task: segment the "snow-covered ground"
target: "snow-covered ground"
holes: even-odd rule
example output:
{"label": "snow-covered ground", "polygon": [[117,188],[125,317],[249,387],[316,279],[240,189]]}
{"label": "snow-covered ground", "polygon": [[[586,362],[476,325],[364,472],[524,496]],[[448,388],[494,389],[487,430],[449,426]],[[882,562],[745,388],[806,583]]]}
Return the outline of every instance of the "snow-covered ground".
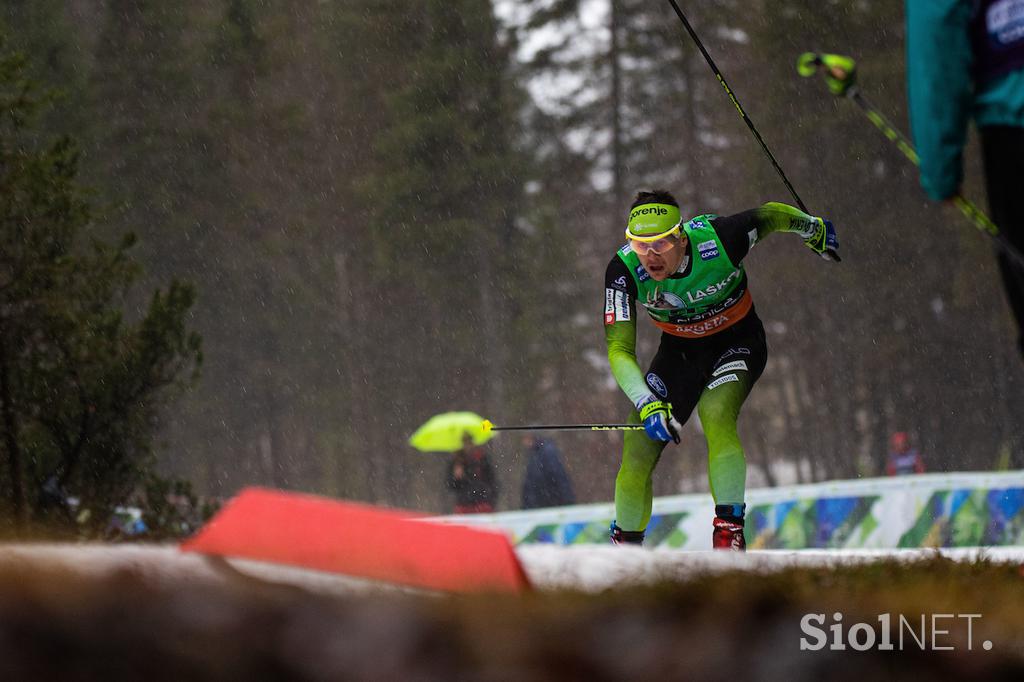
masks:
{"label": "snow-covered ground", "polygon": [[[570,589],[595,592],[610,588],[654,583],[663,580],[682,580],[711,572],[739,570],[763,573],[794,566],[836,566],[890,559],[910,561],[932,558],[938,553],[953,560],[970,561],[983,557],[991,561],[1024,564],[1024,547],[1010,547],[922,550],[847,550],[755,551],[743,553],[662,550],[596,545],[592,546],[524,545],[515,549],[532,584],[539,590]],[[216,583],[240,580],[257,580],[298,586],[316,592],[336,595],[399,591],[405,588],[337,575],[245,560],[222,560],[179,551],[175,545],[128,545],[0,544],[0,568],[14,566],[66,571],[95,577],[127,572],[155,585],[189,582]]]}

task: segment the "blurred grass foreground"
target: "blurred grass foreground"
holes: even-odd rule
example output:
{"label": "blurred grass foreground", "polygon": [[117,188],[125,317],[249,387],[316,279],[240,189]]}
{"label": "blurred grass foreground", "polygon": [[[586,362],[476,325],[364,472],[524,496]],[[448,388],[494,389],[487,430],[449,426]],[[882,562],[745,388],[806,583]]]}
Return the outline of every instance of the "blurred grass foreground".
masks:
{"label": "blurred grass foreground", "polygon": [[[788,568],[759,575],[737,570],[698,574],[676,581],[590,593],[569,590],[537,591],[522,596],[487,594],[457,597],[392,589],[325,590],[312,581],[273,582],[199,556],[183,557],[173,548],[134,548],[119,562],[104,562],[102,548],[75,565],[45,560],[45,552],[21,554],[4,547],[0,556],[0,680],[541,680],[564,679],[610,680],[757,679],[1024,679],[1024,570],[1018,563],[958,562],[935,555],[916,561],[884,561],[828,568]],[[130,559],[147,551],[164,553],[156,565]],[[820,629],[820,636],[802,626],[807,622]]]}

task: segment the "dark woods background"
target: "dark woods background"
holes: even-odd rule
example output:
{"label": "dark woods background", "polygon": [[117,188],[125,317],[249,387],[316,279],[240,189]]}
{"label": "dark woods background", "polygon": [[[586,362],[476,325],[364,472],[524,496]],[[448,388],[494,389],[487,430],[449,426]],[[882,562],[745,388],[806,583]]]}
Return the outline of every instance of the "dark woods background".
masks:
{"label": "dark woods background", "polygon": [[[208,1],[86,0],[0,3],[10,49],[26,53],[31,79],[63,93],[32,133],[42,140],[67,133],[78,141],[77,182],[91,191],[81,239],[139,237],[130,253],[142,272],[122,298],[127,322],[145,319],[155,291],[192,290],[175,308],[185,327],[202,335],[201,379],[188,383],[191,351],[180,328],[175,392],[155,381],[133,456],[150,453],[124,477],[123,496],[150,471],[191,481],[201,495],[228,496],[245,484],[265,484],[436,512],[450,508],[442,480],[446,457],[415,452],[405,440],[429,415],[452,409],[472,409],[500,424],[620,421],[629,406],[606,369],[601,322],[603,268],[622,240],[623,217],[633,192],[656,185],[674,191],[688,214],[737,212],[769,200],[792,201],[666,2],[631,0],[507,0],[494,9],[487,0]],[[702,1],[683,8],[807,205],[839,227],[844,263],[830,266],[785,235],[761,244],[747,260],[755,301],[769,333],[770,363],[741,420],[753,485],[880,474],[890,431],[909,430],[933,471],[1020,466],[1023,374],[988,241],[951,210],[925,203],[913,170],[852,103],[831,98],[822,83],[797,77],[794,60],[805,49],[848,53],[859,59],[863,91],[905,129],[902,3],[861,0]],[[612,433],[557,436],[581,501],[610,501],[621,439]],[[666,452],[656,478],[657,494],[704,489],[705,447],[694,422],[681,445]],[[525,464],[517,437],[504,435],[492,441],[504,508],[516,508]],[[28,497],[61,468],[58,458],[22,467]],[[973,146],[966,193],[984,200]],[[657,336],[644,327],[641,361],[649,359]],[[82,476],[63,477],[69,495],[82,494]]]}

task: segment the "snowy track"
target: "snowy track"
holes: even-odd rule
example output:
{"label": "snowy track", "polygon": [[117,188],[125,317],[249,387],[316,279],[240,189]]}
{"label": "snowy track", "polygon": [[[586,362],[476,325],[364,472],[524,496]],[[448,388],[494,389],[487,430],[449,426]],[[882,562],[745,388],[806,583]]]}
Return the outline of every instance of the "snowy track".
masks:
{"label": "snowy track", "polygon": [[734,570],[762,573],[793,567],[823,567],[859,564],[883,560],[918,561],[933,558],[937,553],[947,558],[960,561],[971,561],[984,557],[995,562],[1024,563],[1024,547],[976,548],[929,550],[808,550],[795,551],[773,550],[752,551],[744,554],[712,551],[645,550],[639,548],[604,546],[571,546],[533,545],[518,548],[517,552],[534,585],[542,589],[562,588],[595,591],[613,587],[654,583],[663,580],[681,581],[703,574]]}
{"label": "snowy track", "polygon": [[[649,584],[664,580],[682,581],[707,573],[736,570],[764,573],[791,567],[828,567],[895,559],[908,562],[933,558],[937,553],[952,560],[971,561],[983,557],[991,561],[1024,564],[1024,547],[975,548],[932,550],[850,550],[754,551],[744,554],[704,551],[647,550],[633,547],[528,545],[517,548],[517,553],[533,585],[540,590],[573,589],[594,592],[614,587]],[[343,576],[243,560],[222,561],[179,551],[175,545],[116,545],[0,544],[0,568],[17,567],[71,572],[95,578],[127,572],[155,585],[172,585],[184,582],[214,584],[242,580],[255,580],[295,586],[323,594],[360,594],[403,591],[403,588]]]}

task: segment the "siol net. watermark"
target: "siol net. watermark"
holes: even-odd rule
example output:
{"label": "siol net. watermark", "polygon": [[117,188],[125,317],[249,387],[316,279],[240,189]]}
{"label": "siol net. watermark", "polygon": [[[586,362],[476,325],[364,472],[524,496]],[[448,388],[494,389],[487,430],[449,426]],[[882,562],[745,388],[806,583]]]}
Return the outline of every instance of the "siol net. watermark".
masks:
{"label": "siol net. watermark", "polygon": [[[831,623],[826,625],[826,613],[808,613],[801,618],[800,627],[802,635],[799,642],[800,650],[819,651],[827,648],[832,651],[845,650],[865,651],[872,649],[883,651],[901,651],[910,649],[925,651],[954,651],[959,643],[961,649],[972,651],[975,647],[975,621],[982,618],[982,614],[958,614],[946,613],[924,614],[908,617],[901,614],[884,613],[877,615],[877,623],[859,622],[847,626],[843,621],[843,613],[832,613]],[[979,644],[986,651],[992,650],[992,642],[986,639]]]}

